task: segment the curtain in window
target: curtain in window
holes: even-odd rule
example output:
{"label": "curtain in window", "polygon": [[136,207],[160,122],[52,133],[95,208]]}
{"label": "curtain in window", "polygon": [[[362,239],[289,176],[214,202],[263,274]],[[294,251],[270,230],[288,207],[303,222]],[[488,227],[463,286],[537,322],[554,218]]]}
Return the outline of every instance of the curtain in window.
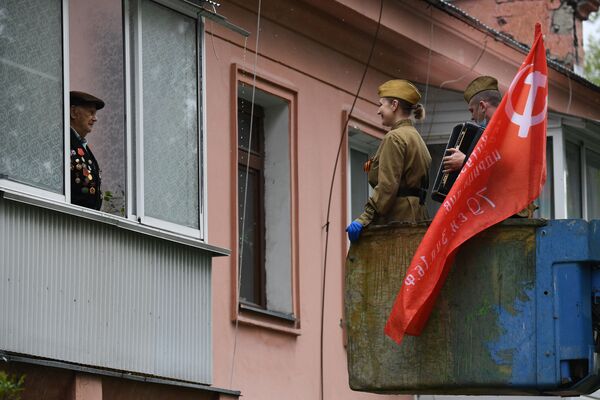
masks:
{"label": "curtain in window", "polygon": [[199,228],[199,159],[198,106],[197,33],[196,20],[149,1],[142,1],[142,54],[144,165],[144,199],[145,215],[192,228]]}
{"label": "curtain in window", "polygon": [[63,194],[64,157],[62,46],[61,0],[3,0],[0,4],[0,176],[57,193]]}

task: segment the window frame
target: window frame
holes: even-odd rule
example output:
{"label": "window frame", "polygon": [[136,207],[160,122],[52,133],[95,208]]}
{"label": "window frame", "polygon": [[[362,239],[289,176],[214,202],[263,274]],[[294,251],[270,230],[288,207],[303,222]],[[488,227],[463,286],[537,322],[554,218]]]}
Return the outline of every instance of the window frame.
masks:
{"label": "window frame", "polygon": [[[142,106],[140,101],[143,88],[135,91],[135,104],[132,98],[133,82],[141,77],[140,53],[136,53],[135,62],[132,58],[131,17],[131,5],[135,2],[138,8],[137,17],[138,23],[141,18],[139,11],[142,0],[121,0],[124,50],[123,61],[125,108],[125,145],[126,217],[119,216],[71,204],[70,172],[70,48],[70,0],[59,0],[61,5],[61,26],[63,97],[62,95],[63,117],[63,194],[57,193],[0,177],[0,192],[7,192],[11,198],[50,209],[126,227],[156,236],[174,238],[177,242],[188,243],[197,241],[207,243],[207,171],[206,158],[207,146],[205,138],[206,126],[206,92],[205,21],[197,9],[181,0],[147,0],[192,18],[196,21],[197,114],[198,164],[198,202],[199,208],[198,229],[192,228],[143,215],[143,177],[140,181],[143,170],[138,163],[141,159],[143,164],[143,151],[140,146],[143,142],[143,134],[137,135],[139,116],[137,108]],[[136,28],[136,34],[141,34],[140,24]],[[136,134],[136,148],[131,147]],[[164,232],[159,235],[155,234],[157,229]],[[133,159],[137,161],[134,166]]]}
{"label": "window frame", "polygon": [[[70,170],[68,166],[70,162],[70,113],[68,105],[70,101],[69,92],[69,63],[65,60],[69,60],[69,0],[60,0],[61,8],[61,33],[63,94],[62,98],[63,116],[63,193],[61,194],[27,184],[4,178],[0,174],[0,193],[6,191],[17,194],[21,196],[30,196],[37,201],[48,198],[49,202],[70,204]],[[73,206],[77,208],[81,207]]]}
{"label": "window frame", "polygon": [[[205,142],[203,138],[205,130],[205,110],[203,106],[205,99],[206,83],[204,79],[205,57],[205,50],[204,41],[205,31],[203,18],[198,15],[196,9],[178,0],[123,0],[124,7],[123,18],[129,26],[132,16],[136,22],[134,27],[128,26],[129,30],[123,32],[126,39],[125,57],[126,83],[126,109],[132,112],[131,117],[127,118],[126,131],[126,142],[130,145],[126,151],[127,164],[131,167],[128,171],[128,188],[133,189],[129,182],[135,181],[135,202],[133,190],[129,190],[126,195],[130,219],[134,219],[143,224],[189,236],[201,240],[206,240],[206,211],[203,207],[206,203],[206,171]],[[198,229],[188,227],[145,215],[144,196],[145,192],[144,171],[144,146],[143,115],[144,109],[142,100],[144,91],[142,79],[143,71],[142,59],[143,53],[141,46],[142,40],[142,1],[149,1],[196,20],[196,61],[198,86],[196,97],[197,104],[198,142],[198,165],[199,189],[198,196],[199,206]],[[129,161],[133,159],[133,150],[131,143],[135,136],[135,166]],[[134,90],[136,102],[132,104],[131,94]],[[136,37],[132,44],[130,35],[132,31]],[[135,6],[135,15],[130,14]],[[132,53],[135,55],[132,68]],[[130,210],[135,205],[135,210]]]}
{"label": "window frame", "polygon": [[[298,88],[293,86],[287,81],[258,68],[254,79],[254,72],[237,63],[231,63],[230,93],[231,115],[231,140],[232,146],[235,150],[232,162],[236,167],[232,168],[231,177],[232,208],[235,212],[232,217],[231,282],[232,286],[231,317],[232,322],[255,326],[295,336],[302,335],[301,324],[299,279],[298,242],[298,155],[297,151],[298,131],[297,124]],[[238,285],[239,256],[238,197],[238,135],[237,112],[238,86],[241,82],[251,88],[255,84],[256,88],[269,94],[282,99],[288,103],[289,121],[288,129],[290,162],[290,237],[291,295],[292,315],[266,309],[261,309],[240,301],[240,295]]]}

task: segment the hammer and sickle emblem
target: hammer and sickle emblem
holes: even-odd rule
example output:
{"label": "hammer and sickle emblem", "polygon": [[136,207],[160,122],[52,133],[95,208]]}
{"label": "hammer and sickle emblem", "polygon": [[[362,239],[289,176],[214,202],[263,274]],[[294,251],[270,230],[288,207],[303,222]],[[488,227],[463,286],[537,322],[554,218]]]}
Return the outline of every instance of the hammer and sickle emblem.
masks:
{"label": "hammer and sickle emblem", "polygon": [[[534,64],[529,64],[518,72],[510,86],[505,110],[508,118],[510,118],[511,122],[519,126],[519,130],[518,137],[525,138],[528,136],[530,127],[543,122],[546,116],[547,104],[547,94],[545,97],[545,103],[542,111],[533,116],[533,108],[538,89],[547,87],[547,76],[537,71],[531,71]],[[514,109],[512,102],[512,95],[514,87],[524,73],[530,71],[525,78],[524,83],[532,87],[529,91],[524,110],[522,114],[517,113]]]}

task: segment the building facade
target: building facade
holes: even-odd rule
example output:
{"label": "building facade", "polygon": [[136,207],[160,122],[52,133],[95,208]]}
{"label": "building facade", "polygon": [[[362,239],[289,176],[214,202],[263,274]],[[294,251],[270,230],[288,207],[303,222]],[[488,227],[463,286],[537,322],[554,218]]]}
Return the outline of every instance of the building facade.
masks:
{"label": "building facade", "polygon": [[[210,2],[175,0],[10,0],[0,5],[0,104],[0,300],[0,370],[27,375],[23,399],[149,399],[176,398],[319,399],[366,399],[378,396],[349,390],[345,350],[343,303],[344,260],[349,245],[343,228],[356,216],[368,194],[361,162],[375,151],[385,131],[377,114],[377,85],[391,78],[410,79],[420,87],[428,117],[416,126],[434,157],[431,173],[434,177],[452,126],[470,118],[461,93],[468,81],[481,74],[496,76],[505,92],[527,51],[519,43],[489,27],[481,26],[468,14],[443,1],[288,0],[253,2],[230,0],[217,7]],[[557,62],[549,66],[548,182],[540,201],[540,217],[600,219],[600,90]],[[97,212],[70,204],[69,133],[69,90],[90,92],[106,102],[88,139],[102,170],[103,208]]]}

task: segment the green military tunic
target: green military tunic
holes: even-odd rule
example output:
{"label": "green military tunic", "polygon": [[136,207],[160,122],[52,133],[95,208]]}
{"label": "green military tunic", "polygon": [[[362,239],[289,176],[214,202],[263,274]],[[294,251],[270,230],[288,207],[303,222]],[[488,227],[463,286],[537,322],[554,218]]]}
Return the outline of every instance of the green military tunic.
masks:
{"label": "green military tunic", "polygon": [[404,119],[397,122],[385,136],[370,164],[368,175],[369,184],[373,187],[373,191],[365,207],[365,211],[356,219],[364,226],[373,223],[379,225],[385,224],[395,221],[415,222],[429,219],[426,206],[419,204],[419,198],[415,196],[397,196],[399,190],[414,189],[420,188],[428,175],[431,162],[431,156],[423,140],[413,125],[411,119]]}

